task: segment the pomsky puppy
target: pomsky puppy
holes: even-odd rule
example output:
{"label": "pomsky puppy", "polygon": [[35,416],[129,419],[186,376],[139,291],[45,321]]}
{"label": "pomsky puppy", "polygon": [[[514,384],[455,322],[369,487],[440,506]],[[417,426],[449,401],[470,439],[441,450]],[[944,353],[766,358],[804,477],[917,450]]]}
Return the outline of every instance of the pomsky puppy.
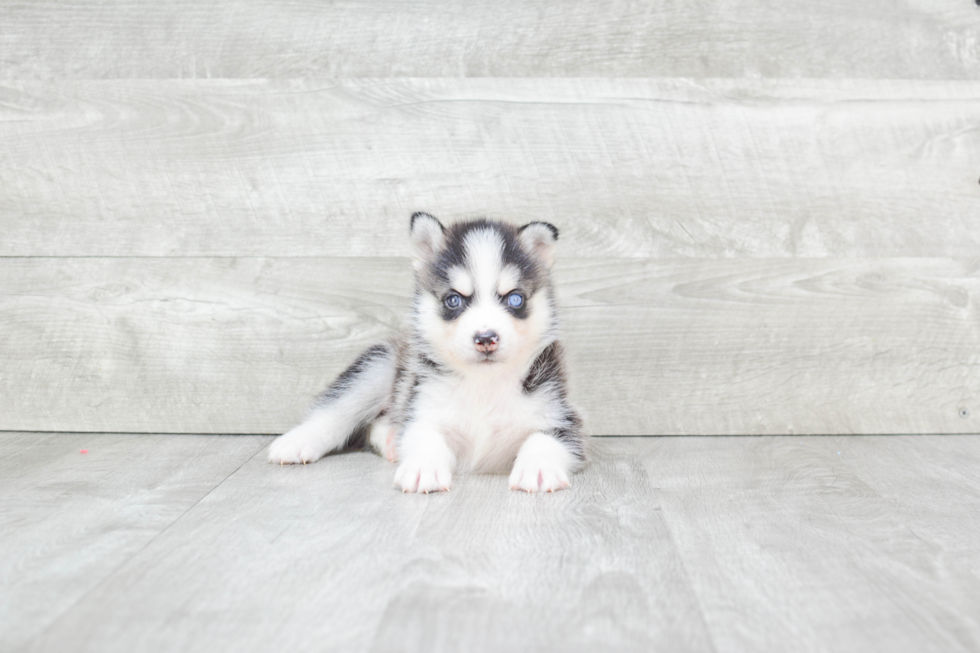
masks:
{"label": "pomsky puppy", "polygon": [[308,463],[343,447],[365,444],[399,464],[393,483],[404,492],[432,492],[449,490],[454,472],[509,473],[510,489],[532,492],[557,491],[569,486],[569,475],[583,465],[585,440],[577,412],[569,404],[550,273],[558,230],[547,222],[531,222],[520,227],[484,219],[443,226],[434,216],[418,212],[411,216],[410,237],[416,283],[410,319],[397,340],[369,348],[319,396],[308,419],[271,443],[268,460],[277,463]]}

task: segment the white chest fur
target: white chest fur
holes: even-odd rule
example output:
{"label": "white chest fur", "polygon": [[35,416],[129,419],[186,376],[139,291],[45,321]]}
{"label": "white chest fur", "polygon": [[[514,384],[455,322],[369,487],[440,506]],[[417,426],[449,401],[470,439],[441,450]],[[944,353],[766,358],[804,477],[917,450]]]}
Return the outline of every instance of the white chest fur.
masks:
{"label": "white chest fur", "polygon": [[416,418],[443,435],[456,457],[457,469],[481,472],[504,472],[509,470],[523,442],[534,432],[545,428],[544,407],[535,398],[524,393],[518,375],[489,373],[463,377],[456,376],[429,380],[420,389]]}

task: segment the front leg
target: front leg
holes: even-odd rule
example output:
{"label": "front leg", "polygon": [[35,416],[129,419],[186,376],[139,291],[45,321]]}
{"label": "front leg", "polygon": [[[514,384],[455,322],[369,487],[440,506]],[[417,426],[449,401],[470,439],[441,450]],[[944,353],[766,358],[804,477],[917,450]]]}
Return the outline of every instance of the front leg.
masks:
{"label": "front leg", "polygon": [[523,444],[516,458],[509,480],[511,489],[529,492],[553,492],[567,488],[569,483],[568,475],[579,465],[579,461],[556,437],[540,432],[535,432]]}
{"label": "front leg", "polygon": [[414,424],[407,427],[399,444],[397,456],[402,462],[395,474],[394,484],[404,492],[414,492],[427,493],[450,490],[452,481],[452,473],[455,463],[455,456],[447,444],[443,435],[435,430]]}

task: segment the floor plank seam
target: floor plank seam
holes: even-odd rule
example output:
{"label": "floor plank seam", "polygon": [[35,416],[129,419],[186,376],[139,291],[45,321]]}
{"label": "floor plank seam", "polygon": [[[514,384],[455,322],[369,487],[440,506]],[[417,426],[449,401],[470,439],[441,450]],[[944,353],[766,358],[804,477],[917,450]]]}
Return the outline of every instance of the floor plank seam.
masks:
{"label": "floor plank seam", "polygon": [[59,430],[27,429],[0,429],[0,434],[42,434],[47,435],[51,434],[80,435],[126,435],[167,436],[200,436],[207,437],[211,436],[232,437],[275,437],[282,434],[278,432],[273,433],[243,432],[231,432],[209,433],[193,432],[131,431],[116,431],[96,430],[92,431],[82,430]]}
{"label": "floor plank seam", "polygon": [[698,611],[698,615],[705,632],[707,633],[711,648],[712,653],[718,653],[719,649],[715,641],[715,634],[711,628],[707,620],[702,602],[702,598],[699,593],[696,585],[692,583],[684,553],[684,549],[680,546],[670,522],[669,515],[663,508],[662,503],[658,502],[661,506],[660,511],[661,518],[673,545],[677,556],[686,585],[690,588],[691,592],[695,599]]}
{"label": "floor plank seam", "polygon": [[142,546],[127,557],[95,584],[81,595],[67,607],[63,610],[32,638],[25,650],[29,650],[67,615],[90,596],[109,581],[127,564],[155,542],[158,538],[169,530],[243,467],[251,461],[268,446],[268,442],[263,442],[261,446],[250,456],[245,459],[238,467],[215,485],[177,517],[158,532]]}

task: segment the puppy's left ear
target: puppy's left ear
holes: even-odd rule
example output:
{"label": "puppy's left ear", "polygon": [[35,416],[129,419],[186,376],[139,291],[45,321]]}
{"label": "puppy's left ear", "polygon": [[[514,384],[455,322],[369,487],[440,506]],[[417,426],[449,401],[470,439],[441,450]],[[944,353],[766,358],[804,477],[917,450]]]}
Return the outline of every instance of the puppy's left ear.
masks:
{"label": "puppy's left ear", "polygon": [[525,248],[543,261],[546,267],[550,269],[554,262],[554,249],[559,233],[558,228],[547,222],[534,221],[519,228],[519,232],[521,240]]}
{"label": "puppy's left ear", "polygon": [[445,229],[438,219],[424,212],[416,212],[411,216],[410,229],[410,237],[413,260],[413,265],[416,271],[421,271],[433,259],[444,243]]}

